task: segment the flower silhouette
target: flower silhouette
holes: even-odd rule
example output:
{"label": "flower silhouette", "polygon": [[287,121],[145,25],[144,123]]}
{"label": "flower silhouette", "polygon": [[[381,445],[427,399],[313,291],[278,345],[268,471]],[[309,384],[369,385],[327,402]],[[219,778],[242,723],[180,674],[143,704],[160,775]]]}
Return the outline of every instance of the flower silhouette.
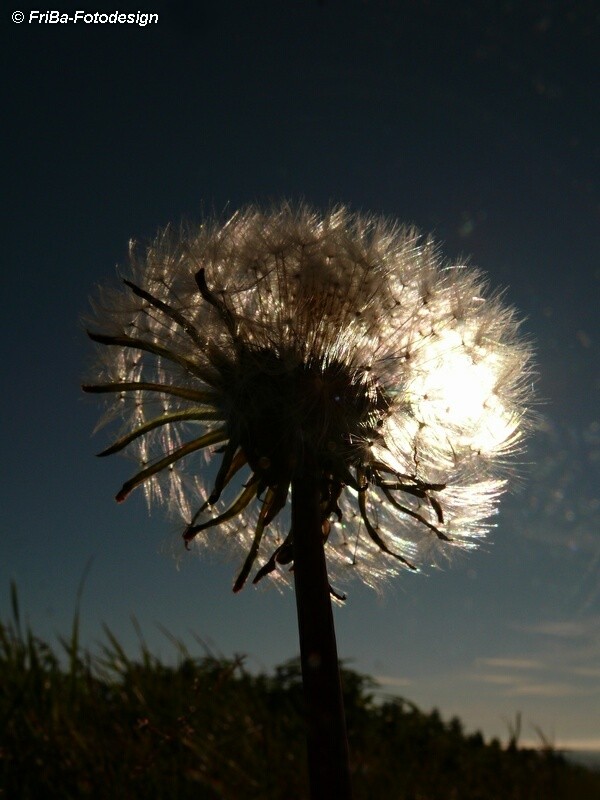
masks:
{"label": "flower silhouette", "polygon": [[277,580],[288,579],[294,556],[288,497],[297,471],[311,471],[318,481],[320,521],[330,577],[354,573],[373,588],[400,569],[415,570],[419,563],[453,547],[473,547],[488,528],[506,483],[506,458],[520,446],[528,414],[530,350],[518,335],[518,322],[497,294],[488,294],[481,273],[461,265],[444,265],[435,244],[409,228],[337,207],[324,214],[286,204],[268,212],[250,206],[223,223],[207,222],[193,230],[166,230],[140,255],[131,247],[131,271],[122,288],[102,290],[95,302],[88,336],[101,345],[94,379],[84,390],[107,395],[105,422],[119,418],[123,425],[117,440],[101,456],[123,450],[135,456],[139,469],[116,494],[119,502],[140,485],[149,501],[165,502],[185,520],[184,540],[210,546],[235,541],[244,558],[233,589],[239,590],[253,571],[255,582],[268,575]]}

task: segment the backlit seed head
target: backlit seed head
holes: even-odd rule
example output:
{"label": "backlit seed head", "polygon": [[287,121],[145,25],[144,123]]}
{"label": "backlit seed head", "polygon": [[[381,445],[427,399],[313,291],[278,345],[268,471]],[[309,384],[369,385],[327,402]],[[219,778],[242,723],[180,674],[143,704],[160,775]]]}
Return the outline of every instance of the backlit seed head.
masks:
{"label": "backlit seed head", "polygon": [[123,485],[117,500],[141,485],[149,502],[165,502],[185,520],[184,540],[209,546],[234,541],[246,557],[234,587],[239,590],[254,567],[255,581],[268,574],[277,579],[288,577],[292,556],[288,503],[290,484],[300,469],[315,469],[321,488],[321,515],[330,575],[353,572],[374,588],[399,569],[414,569],[421,558],[450,547],[472,547],[485,532],[506,484],[505,460],[521,446],[530,395],[530,351],[518,335],[514,312],[488,291],[478,271],[442,262],[435,245],[412,229],[336,207],[322,216],[307,208],[285,205],[267,212],[250,207],[221,224],[211,220],[192,230],[165,231],[141,254],[132,246],[130,274],[120,289],[102,291],[96,300],[88,334],[100,345],[97,372],[85,389],[108,397],[107,420],[121,419],[120,437],[102,455],[124,450],[137,458],[141,470]]}

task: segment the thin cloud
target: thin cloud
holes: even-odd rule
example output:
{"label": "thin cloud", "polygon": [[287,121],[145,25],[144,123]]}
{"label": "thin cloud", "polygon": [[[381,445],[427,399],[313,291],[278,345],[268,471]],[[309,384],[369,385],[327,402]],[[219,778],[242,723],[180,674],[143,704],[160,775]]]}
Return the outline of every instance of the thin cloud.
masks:
{"label": "thin cloud", "polygon": [[600,667],[574,667],[572,670],[573,674],[581,677],[592,678],[600,678]]}
{"label": "thin cloud", "polygon": [[538,634],[560,638],[581,638],[596,639],[600,633],[600,617],[596,616],[581,620],[558,620],[542,622],[532,625],[513,625],[514,629],[528,633]]}
{"label": "thin cloud", "polygon": [[518,683],[504,694],[509,697],[523,696],[549,697],[556,698],[574,696],[581,696],[594,693],[587,691],[581,687],[565,683]]}
{"label": "thin cloud", "polygon": [[480,674],[472,675],[470,679],[480,682],[497,685],[511,685],[515,683],[515,679],[513,675],[508,674],[490,673],[488,674]]}
{"label": "thin cloud", "polygon": [[587,632],[585,623],[578,621],[557,621],[542,623],[530,626],[523,626],[521,629],[527,632],[540,634],[563,638],[578,638],[586,636]]}
{"label": "thin cloud", "polygon": [[538,660],[526,658],[479,658],[475,661],[478,665],[486,667],[525,670],[535,670],[544,668],[544,664]]}
{"label": "thin cloud", "polygon": [[373,677],[380,687],[397,688],[405,688],[410,686],[414,683],[411,679],[399,677],[380,675]]}
{"label": "thin cloud", "polygon": [[556,747],[564,750],[573,750],[596,751],[600,752],[600,737],[591,737],[587,738],[560,739],[556,746]]}
{"label": "thin cloud", "polygon": [[[569,647],[569,658],[564,653],[558,659],[556,651],[547,659],[528,657],[501,657],[477,658],[475,662],[477,670],[468,676],[469,680],[496,687],[504,697],[535,697],[558,698],[580,696],[591,696],[599,693],[597,680],[600,676],[600,668],[593,665],[582,664],[576,665],[569,664],[569,659],[578,648]],[[557,628],[553,622],[543,626],[546,631],[549,627],[553,631]],[[561,626],[559,639],[564,638],[571,640],[572,636],[563,637],[565,632]],[[540,675],[540,679],[532,680],[535,671]]]}

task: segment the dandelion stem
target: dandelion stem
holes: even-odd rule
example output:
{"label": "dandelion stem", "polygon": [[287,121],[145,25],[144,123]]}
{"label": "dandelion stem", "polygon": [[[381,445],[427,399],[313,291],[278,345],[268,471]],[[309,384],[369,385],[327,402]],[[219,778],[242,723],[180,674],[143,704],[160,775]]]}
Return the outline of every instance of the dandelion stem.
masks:
{"label": "dandelion stem", "polygon": [[347,737],[330,592],[325,559],[320,506],[320,492],[316,470],[305,464],[301,471],[292,479],[292,528],[294,555],[294,574],[307,728],[309,775],[312,800],[351,800],[351,791]]}

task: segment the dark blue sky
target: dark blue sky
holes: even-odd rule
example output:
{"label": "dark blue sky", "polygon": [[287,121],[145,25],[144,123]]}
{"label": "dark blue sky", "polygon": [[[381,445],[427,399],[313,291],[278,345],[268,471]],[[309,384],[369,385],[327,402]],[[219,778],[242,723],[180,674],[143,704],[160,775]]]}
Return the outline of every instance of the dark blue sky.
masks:
{"label": "dark blue sky", "polygon": [[[9,616],[9,580],[17,581],[23,610],[40,636],[67,632],[84,566],[92,559],[82,606],[84,642],[95,646],[104,620],[131,649],[136,647],[130,616],[135,613],[151,646],[169,658],[173,651],[155,621],[192,643],[190,629],[226,654],[247,653],[250,667],[269,667],[297,653],[293,596],[252,589],[231,595],[235,565],[197,559],[181,551],[176,527],[155,511],[149,520],[140,496],[119,507],[111,499],[130,469],[125,460],[94,460],[107,439],[90,437],[97,417],[96,403],[78,392],[82,375],[94,354],[78,323],[96,284],[108,281],[126,257],[128,238],[146,239],[166,224],[245,204],[290,198],[320,206],[339,201],[414,223],[440,240],[449,258],[467,254],[526,316],[524,331],[536,342],[541,423],[519,470],[518,491],[504,500],[496,529],[481,550],[425,577],[402,576],[379,599],[359,586],[349,586],[349,602],[335,613],[341,656],[419,704],[462,716],[470,727],[506,736],[505,720],[524,713],[526,737],[535,723],[558,740],[600,745],[597,723],[600,676],[600,524],[599,225],[599,16],[593,2],[334,2],[163,2],[139,9],[160,14],[154,25],[33,24],[4,18],[6,168],[5,250],[3,276],[3,533],[0,543],[0,612]],[[80,3],[87,10],[104,10],[103,4]]]}

